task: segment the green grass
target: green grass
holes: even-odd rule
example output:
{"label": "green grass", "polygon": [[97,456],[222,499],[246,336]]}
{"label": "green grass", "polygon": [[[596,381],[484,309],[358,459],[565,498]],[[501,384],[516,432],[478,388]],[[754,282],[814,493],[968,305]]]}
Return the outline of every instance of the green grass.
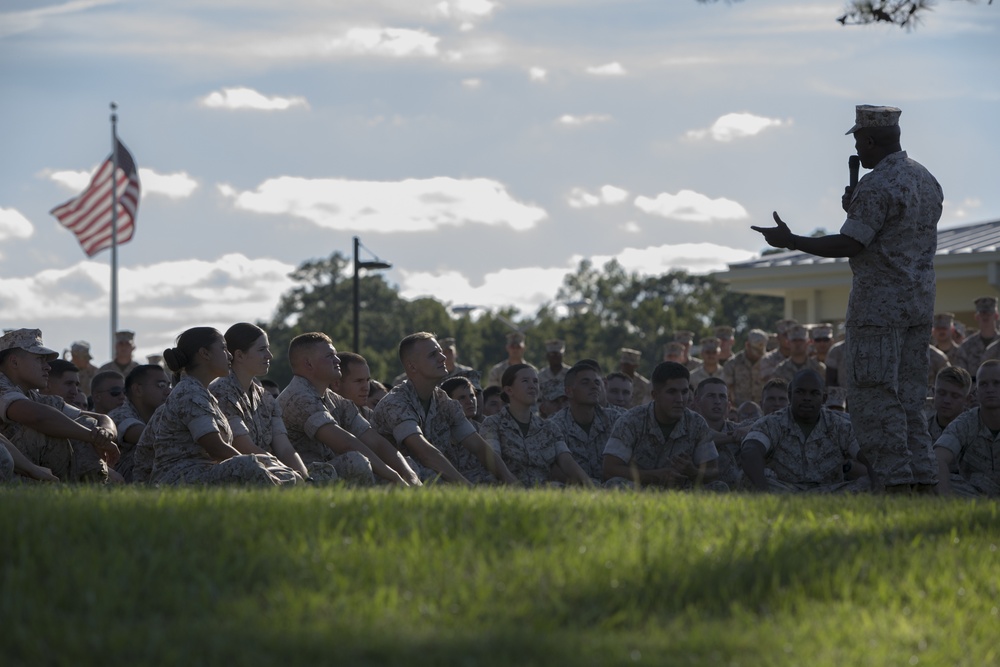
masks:
{"label": "green grass", "polygon": [[997,503],[918,498],[852,497],[766,497],[554,491],[297,489],[282,491],[25,487],[0,489],[3,665],[94,664],[264,665],[282,667],[301,664],[514,665],[987,665],[1000,663],[1000,518]]}

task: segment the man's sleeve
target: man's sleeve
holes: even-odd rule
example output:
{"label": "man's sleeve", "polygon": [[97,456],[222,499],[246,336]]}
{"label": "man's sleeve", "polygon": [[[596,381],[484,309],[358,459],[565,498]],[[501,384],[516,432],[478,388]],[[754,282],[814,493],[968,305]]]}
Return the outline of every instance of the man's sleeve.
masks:
{"label": "man's sleeve", "polygon": [[867,184],[865,181],[871,178],[870,173],[859,185],[850,205],[847,219],[841,228],[840,233],[857,241],[866,247],[870,244],[881,229],[887,216],[887,206],[884,194],[869,180]]}

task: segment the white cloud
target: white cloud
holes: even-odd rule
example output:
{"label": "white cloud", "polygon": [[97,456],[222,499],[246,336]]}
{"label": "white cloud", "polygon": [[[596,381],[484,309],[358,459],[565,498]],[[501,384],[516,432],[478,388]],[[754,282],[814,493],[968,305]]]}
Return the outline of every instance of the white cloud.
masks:
{"label": "white cloud", "polygon": [[[6,208],[0,207],[0,243],[4,242],[10,239],[25,239],[31,237],[34,232],[34,228],[31,222],[18,211],[12,208]],[[0,253],[0,258],[4,257],[1,251]]]}
{"label": "white cloud", "polygon": [[474,90],[480,88],[482,84],[481,80],[477,78],[470,78],[462,80],[462,85],[467,88]]}
{"label": "white cloud", "polygon": [[[270,318],[281,294],[294,285],[288,275],[295,267],[277,260],[265,258],[252,259],[236,253],[221,256],[215,260],[183,260],[120,268],[119,273],[119,309],[121,326],[136,330],[139,347],[160,352],[183,330],[192,326],[214,326],[223,330],[237,321],[265,320]],[[107,263],[85,260],[65,269],[46,269],[25,277],[0,279],[0,309],[8,326],[37,326],[42,328],[47,343],[55,348],[75,339],[91,335],[98,344],[107,323],[109,281]]]}
{"label": "white cloud", "polygon": [[439,177],[391,182],[279,177],[262,182],[255,191],[239,192],[227,185],[219,186],[220,193],[233,200],[236,208],[261,213],[297,216],[322,227],[340,230],[363,230],[377,233],[418,232],[468,224],[508,225],[516,230],[529,229],[548,216],[544,209],[517,201],[500,182],[486,178],[466,179]]}
{"label": "white cloud", "polygon": [[489,18],[496,7],[496,3],[486,0],[444,0],[435,5],[435,9],[441,16],[458,20],[464,22]]}
{"label": "white cloud", "polygon": [[[400,292],[403,297],[410,299],[430,295],[444,303],[471,304],[489,309],[513,306],[525,314],[533,313],[543,304],[553,302],[565,276],[575,271],[583,257],[574,255],[563,267],[528,267],[502,270],[486,274],[480,284],[474,284],[464,275],[456,271],[434,273],[401,271]],[[728,263],[747,260],[754,256],[753,252],[710,243],[691,243],[643,248],[627,248],[616,255],[596,256],[591,258],[596,266],[602,266],[612,259],[617,259],[626,270],[648,275],[654,275],[677,269],[684,269],[694,273],[704,273],[725,269]]]}
{"label": "white cloud", "polygon": [[707,129],[692,130],[686,133],[687,138],[697,140],[708,138],[721,142],[727,142],[741,138],[754,136],[771,127],[778,127],[791,124],[791,120],[783,121],[779,119],[768,118],[748,113],[729,113],[720,117]]}
{"label": "white cloud", "polygon": [[[160,195],[175,199],[185,198],[190,196],[199,185],[197,181],[185,172],[177,172],[169,174],[162,174],[148,168],[139,168],[139,174],[143,199],[148,195]],[[41,175],[47,177],[75,193],[80,193],[88,186],[97,166],[89,171],[58,170],[60,171],[42,170]]]}
{"label": "white cloud", "polygon": [[547,77],[547,70],[543,68],[539,67],[532,67],[528,69],[530,81],[539,81],[537,82],[545,81]]}
{"label": "white cloud", "polygon": [[705,195],[687,189],[679,191],[675,196],[669,193],[661,193],[652,199],[644,196],[637,197],[634,202],[637,208],[649,214],[690,222],[710,222],[718,220],[734,220],[748,218],[748,212],[737,202],[724,198],[711,199]]}
{"label": "white cloud", "polygon": [[281,111],[299,107],[308,109],[309,105],[306,99],[300,96],[290,97],[266,96],[257,91],[247,87],[232,87],[213,92],[198,100],[199,105],[207,108],[220,109],[247,109],[271,111],[277,110]]}
{"label": "white cloud", "polygon": [[944,210],[948,212],[948,216],[956,220],[960,220],[964,221],[972,215],[977,214],[977,210],[983,205],[980,199],[972,197],[968,197],[956,204],[947,200],[944,201]]}
{"label": "white cloud", "polygon": [[376,55],[392,57],[433,56],[438,54],[437,44],[441,39],[422,30],[417,30],[394,28],[365,28],[358,27],[349,29],[343,37],[330,40],[327,47],[330,52],[352,55]]}
{"label": "white cloud", "polygon": [[589,193],[582,188],[573,188],[568,198],[568,204],[574,208],[585,208],[597,206],[603,204],[616,204],[624,202],[628,196],[628,191],[611,185],[603,185],[596,194]]}
{"label": "white cloud", "polygon": [[73,0],[62,4],[27,10],[0,13],[0,38],[33,30],[41,26],[48,17],[85,11],[98,6],[116,3],[120,0]]}
{"label": "white cloud", "polygon": [[573,127],[577,127],[589,124],[612,121],[612,116],[608,114],[591,114],[579,116],[575,115],[565,114],[558,118],[556,122],[562,125]]}
{"label": "white cloud", "polygon": [[618,62],[612,62],[603,65],[587,67],[585,71],[589,74],[600,76],[622,76],[626,74],[625,68]]}
{"label": "white cloud", "polygon": [[623,231],[633,234],[639,233],[643,230],[636,222],[632,221],[627,221],[618,227]]}

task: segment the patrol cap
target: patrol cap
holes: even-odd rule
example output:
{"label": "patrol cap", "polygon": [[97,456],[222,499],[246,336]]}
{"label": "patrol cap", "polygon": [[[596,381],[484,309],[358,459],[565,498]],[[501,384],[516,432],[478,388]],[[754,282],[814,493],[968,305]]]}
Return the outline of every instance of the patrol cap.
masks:
{"label": "patrol cap", "polygon": [[985,296],[976,299],[974,302],[977,312],[996,312],[997,308],[997,297]]}
{"label": "patrol cap", "polygon": [[523,345],[525,342],[525,337],[523,333],[514,331],[506,334],[507,345]]}
{"label": "patrol cap", "polygon": [[942,313],[935,313],[933,320],[933,326],[941,328],[949,328],[953,326],[954,322],[954,314],[949,312]]}
{"label": "patrol cap", "polygon": [[115,333],[115,343],[124,342],[133,342],[135,334],[133,331],[123,330]]}
{"label": "patrol cap", "polygon": [[162,365],[164,358],[162,354],[150,354],[146,357],[149,364],[154,365]]}
{"label": "patrol cap", "polygon": [[804,341],[808,339],[808,331],[804,326],[798,325],[793,325],[787,331],[787,333],[789,340],[795,340]]}
{"label": "patrol cap", "polygon": [[779,320],[775,323],[775,331],[780,335],[786,334],[791,327],[796,325],[799,323],[793,319],[783,319]]}
{"label": "patrol cap", "polygon": [[442,349],[448,348],[452,349],[456,349],[456,341],[454,337],[446,337],[439,340],[439,343]]}
{"label": "patrol cap", "polygon": [[38,329],[14,329],[4,334],[0,339],[0,352],[8,350],[17,349],[25,350],[30,353],[44,356],[46,361],[50,361],[59,357],[59,354],[55,351],[46,347],[42,344],[41,331]]}
{"label": "patrol cap", "polygon": [[693,343],[694,337],[694,333],[690,331],[685,330],[682,330],[675,332],[674,341],[685,344],[689,345]]}
{"label": "patrol cap", "polygon": [[685,347],[683,343],[676,341],[665,343],[664,350],[664,356],[678,355],[682,355],[684,353]]}
{"label": "patrol cap", "polygon": [[641,353],[640,351],[628,348],[621,348],[619,351],[619,359],[620,363],[632,365],[639,365],[641,358]]}
{"label": "patrol cap", "polygon": [[721,340],[729,340],[733,339],[734,335],[734,328],[731,326],[717,326],[714,330],[715,337]]}
{"label": "patrol cap", "polygon": [[899,108],[887,106],[861,105],[856,105],[856,121],[854,126],[844,134],[849,135],[866,128],[891,127],[897,126],[901,111]]}
{"label": "patrol cap", "polygon": [[842,387],[835,386],[827,388],[827,398],[824,404],[824,407],[835,409],[846,410],[847,397],[846,396],[846,390]]}
{"label": "patrol cap", "polygon": [[543,399],[549,401],[555,401],[566,395],[565,386],[563,380],[551,379],[543,382],[540,388],[540,394]]}
{"label": "patrol cap", "polygon": [[748,332],[747,343],[753,347],[763,350],[767,343],[768,339],[768,334],[760,329],[753,329]]}
{"label": "patrol cap", "polygon": [[706,337],[701,339],[700,343],[700,347],[703,352],[707,349],[713,349],[717,351],[721,344],[719,338],[715,337]]}
{"label": "patrol cap", "polygon": [[546,352],[552,352],[565,353],[565,345],[564,341],[557,339],[551,339],[545,342],[545,346]]}
{"label": "patrol cap", "polygon": [[828,323],[822,323],[812,327],[809,331],[809,335],[812,340],[829,339],[833,338],[833,325]]}
{"label": "patrol cap", "polygon": [[74,341],[71,345],[71,354],[74,356],[85,356],[88,360],[93,358],[90,352],[91,347],[88,341]]}

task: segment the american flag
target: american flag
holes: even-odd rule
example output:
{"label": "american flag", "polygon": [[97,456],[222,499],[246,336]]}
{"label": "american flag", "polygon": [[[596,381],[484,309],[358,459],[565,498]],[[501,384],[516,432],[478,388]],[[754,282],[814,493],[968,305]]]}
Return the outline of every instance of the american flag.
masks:
{"label": "american flag", "polygon": [[132,239],[140,195],[140,181],[133,156],[121,142],[116,139],[116,147],[118,171],[112,179],[112,172],[114,168],[113,155],[109,155],[96,172],[87,188],[78,196],[49,211],[60,223],[74,233],[88,257],[112,245],[112,180],[117,188],[118,205],[117,228],[117,244],[124,243]]}

